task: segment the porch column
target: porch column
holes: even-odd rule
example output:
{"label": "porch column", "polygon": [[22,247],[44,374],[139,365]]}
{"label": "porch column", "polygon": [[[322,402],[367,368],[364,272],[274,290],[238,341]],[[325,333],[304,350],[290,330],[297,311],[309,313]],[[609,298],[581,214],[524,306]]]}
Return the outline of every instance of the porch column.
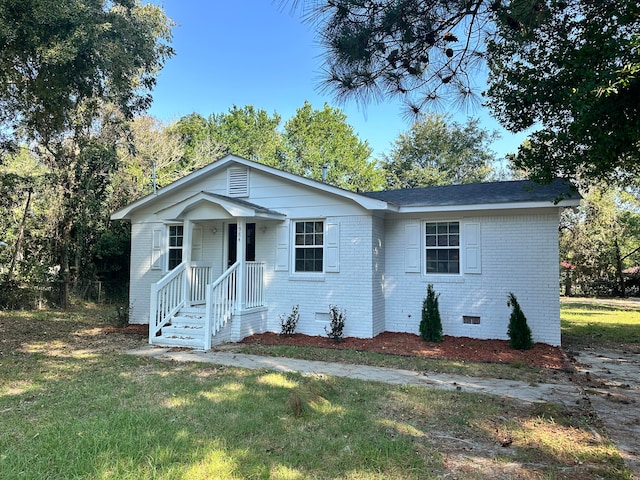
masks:
{"label": "porch column", "polygon": [[183,242],[182,249],[183,253],[182,260],[185,264],[185,282],[183,282],[183,293],[185,301],[185,306],[190,307],[191,305],[191,285],[192,281],[191,276],[192,274],[190,264],[191,266],[191,251],[192,237],[193,223],[191,220],[185,219],[183,225]]}
{"label": "porch column", "polygon": [[237,232],[236,239],[237,243],[236,247],[237,255],[237,261],[239,262],[239,266],[237,276],[237,302],[240,310],[244,309],[245,304],[246,278],[245,280],[246,260],[246,218],[237,218]]}

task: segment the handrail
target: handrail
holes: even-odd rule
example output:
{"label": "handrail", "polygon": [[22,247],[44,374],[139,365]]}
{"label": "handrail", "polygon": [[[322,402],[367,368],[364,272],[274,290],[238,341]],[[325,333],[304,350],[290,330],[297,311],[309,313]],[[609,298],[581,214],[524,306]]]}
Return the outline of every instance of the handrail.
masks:
{"label": "handrail", "polygon": [[237,308],[237,274],[240,262],[236,262],[230,267],[212,284],[207,286],[206,293],[205,333],[204,346],[205,351],[211,349],[211,338],[222,328],[235,312]]}
{"label": "handrail", "polygon": [[191,305],[200,305],[205,303],[205,299],[206,289],[211,280],[212,265],[208,263],[197,262],[193,262],[190,266],[191,270],[189,294],[189,301]]}
{"label": "handrail", "polygon": [[184,291],[183,284],[187,265],[183,262],[177,266],[159,281],[151,286],[150,318],[149,319],[149,343],[153,343],[153,340],[159,331],[168,323],[172,316],[180,310],[185,304]]}

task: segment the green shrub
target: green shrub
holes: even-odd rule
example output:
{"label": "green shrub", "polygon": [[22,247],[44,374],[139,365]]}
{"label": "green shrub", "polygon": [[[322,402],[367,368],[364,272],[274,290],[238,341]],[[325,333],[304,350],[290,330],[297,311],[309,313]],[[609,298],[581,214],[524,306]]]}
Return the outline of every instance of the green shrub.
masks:
{"label": "green shrub", "polygon": [[280,316],[281,330],[280,335],[293,335],[297,326],[299,319],[299,305],[294,305],[290,314],[288,315],[281,314]]}
{"label": "green shrub", "polygon": [[427,295],[423,302],[422,317],[419,328],[421,337],[426,341],[440,342],[442,339],[443,332],[441,319],[439,311],[438,300],[439,294],[436,295],[432,284],[429,284],[427,288]]}
{"label": "green shrub", "polygon": [[514,294],[509,292],[509,294],[507,305],[512,307],[512,311],[509,322],[507,333],[509,337],[511,347],[515,349],[524,350],[530,349],[533,346],[532,335],[525,316]]}
{"label": "green shrub", "polygon": [[115,312],[111,320],[112,325],[117,328],[122,328],[126,327],[129,323],[129,315],[130,307],[124,305],[120,305],[116,307]]}
{"label": "green shrub", "polygon": [[325,331],[329,338],[333,339],[335,343],[339,343],[343,338],[343,332],[345,324],[346,318],[346,312],[339,310],[337,306],[333,305],[330,308],[330,319],[329,330],[326,326]]}

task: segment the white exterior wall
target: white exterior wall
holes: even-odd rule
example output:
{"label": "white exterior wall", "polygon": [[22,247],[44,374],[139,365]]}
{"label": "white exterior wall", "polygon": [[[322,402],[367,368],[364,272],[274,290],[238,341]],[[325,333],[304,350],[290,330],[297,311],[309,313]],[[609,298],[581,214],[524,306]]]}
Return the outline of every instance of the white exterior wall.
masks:
{"label": "white exterior wall", "polygon": [[[329,307],[334,304],[340,309],[346,311],[346,318],[344,335],[367,338],[372,336],[372,290],[371,247],[372,243],[371,226],[372,218],[368,216],[347,216],[343,217],[327,217],[324,222],[339,224],[340,234],[339,254],[340,258],[340,271],[320,274],[302,274],[294,273],[290,260],[289,271],[275,271],[275,248],[266,266],[266,276],[269,331],[280,332],[280,315],[288,315],[295,304],[299,305],[300,320],[296,332],[310,335],[326,335],[324,327],[329,325]],[[290,259],[293,246],[290,241],[289,247]],[[291,228],[296,219],[291,218]]]}
{"label": "white exterior wall", "polygon": [[161,227],[162,223],[133,223],[131,226],[131,246],[130,269],[129,322],[137,324],[145,324],[149,323],[150,297],[151,285],[161,279],[163,273],[159,270],[151,270],[151,253],[152,237],[154,228]]}
{"label": "white exterior wall", "polygon": [[385,223],[383,218],[377,217],[372,217],[372,282],[372,336],[375,336],[385,331],[385,305],[384,290],[385,268]]}
{"label": "white exterior wall", "polygon": [[[440,298],[440,309],[445,335],[505,339],[510,311],[506,304],[508,292],[513,292],[519,300],[533,333],[534,340],[555,345],[560,343],[558,279],[558,208],[551,208],[507,213],[495,212],[407,215],[388,213],[386,219],[375,215],[347,199],[254,170],[249,171],[249,197],[241,199],[286,215],[287,220],[245,219],[256,224],[256,261],[265,262],[265,295],[267,310],[252,327],[275,332],[280,332],[280,315],[288,315],[293,305],[299,304],[300,318],[297,332],[312,335],[324,335],[329,321],[329,305],[335,305],[346,311],[345,336],[368,338],[385,331],[418,333],[422,305],[428,283],[432,283]],[[405,224],[426,221],[458,221],[479,224],[481,235],[481,273],[425,276],[424,271],[424,232],[421,226],[422,272],[410,273],[405,272]],[[162,277],[164,270],[151,270],[153,230],[163,226],[162,210],[202,191],[226,195],[226,171],[220,171],[166,196],[135,212],[132,218],[130,317],[131,323],[149,323],[150,286]],[[293,222],[297,220],[318,220],[339,225],[339,271],[319,274],[297,274],[293,272]],[[235,218],[223,215],[219,218],[194,223],[202,228],[202,261],[211,262],[215,279],[226,269],[227,224],[238,222]],[[278,230],[283,225],[288,225],[288,269],[278,265]],[[481,316],[481,325],[462,324],[462,315]]]}
{"label": "white exterior wall", "polygon": [[[385,280],[386,330],[391,331],[418,333],[422,305],[429,282],[439,296],[439,307],[445,335],[486,339],[507,339],[508,322],[511,310],[507,305],[507,296],[510,291],[516,295],[532,331],[534,341],[560,345],[560,335],[558,275],[558,214],[555,208],[533,214],[503,215],[497,214],[464,218],[454,216],[435,219],[449,221],[476,222],[481,225],[481,274],[425,275],[423,265],[420,273],[404,273],[404,224],[417,218],[387,219],[386,269]],[[463,324],[462,315],[482,317],[479,325]],[[433,217],[421,217],[420,221],[434,221]],[[424,262],[424,240],[422,240],[423,260]],[[461,247],[461,258],[464,253]]]}

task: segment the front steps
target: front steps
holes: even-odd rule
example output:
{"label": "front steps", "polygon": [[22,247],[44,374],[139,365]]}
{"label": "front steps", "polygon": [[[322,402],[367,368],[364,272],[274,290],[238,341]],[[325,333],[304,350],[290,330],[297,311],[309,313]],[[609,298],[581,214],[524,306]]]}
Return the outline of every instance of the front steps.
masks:
{"label": "front steps", "polygon": [[161,335],[152,338],[150,343],[154,345],[168,347],[184,347],[200,349],[204,349],[204,326],[205,308],[190,307],[181,309],[171,320],[171,324],[163,327],[161,331]]}

